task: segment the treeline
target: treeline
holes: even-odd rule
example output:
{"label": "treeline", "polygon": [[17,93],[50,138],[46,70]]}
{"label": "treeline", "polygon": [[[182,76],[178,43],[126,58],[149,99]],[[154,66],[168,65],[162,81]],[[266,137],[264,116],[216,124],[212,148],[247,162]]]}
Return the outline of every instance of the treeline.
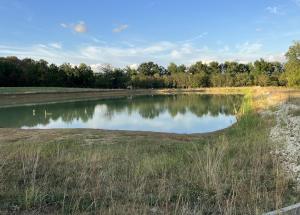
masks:
{"label": "treeline", "polygon": [[4,58],[0,58],[0,86],[9,87],[41,86],[73,87],[94,87],[95,83],[95,75],[89,66],[82,64],[79,66],[73,67],[69,64],[64,64],[59,67],[53,64],[50,65],[44,60],[35,61],[31,59],[25,59],[21,60],[16,57],[8,57]]}
{"label": "treeline", "polygon": [[110,88],[126,88],[130,87],[137,88],[185,88],[208,87],[235,86],[249,86],[253,85],[268,86],[283,86],[287,84],[282,75],[284,72],[284,65],[278,62],[267,62],[263,60],[256,61],[252,64],[243,64],[235,62],[228,62],[222,63],[212,62],[208,64],[198,62],[188,67],[182,65],[178,66],[172,62],[167,69],[152,62],[143,63],[136,69],[132,69],[128,67],[124,69],[116,69],[109,67],[103,68],[103,73],[94,73],[90,67],[84,64],[74,67],[69,64],[64,64],[60,66],[49,64],[43,60],[35,61],[31,59],[27,59],[21,60],[15,57],[8,57],[6,58],[0,58],[0,86],[13,87],[36,86],[83,87]]}
{"label": "treeline", "polygon": [[177,65],[173,62],[166,68],[152,62],[142,63],[136,70],[129,67],[123,69],[117,68],[113,68],[108,66],[103,68],[103,72],[99,73],[94,73],[91,68],[85,64],[81,64],[78,66],[73,66],[69,64],[63,64],[59,66],[51,64],[43,60],[35,61],[31,59],[25,59],[21,60],[16,57],[12,57],[0,58],[0,86],[5,87],[46,86],[59,87],[120,88],[186,88],[209,87],[222,87],[259,86],[300,86],[300,43],[296,42],[289,50],[286,55],[288,60],[286,64],[278,62],[268,62],[262,59],[258,60],[253,63],[246,64],[235,62],[226,62],[224,63],[212,62],[208,64],[198,62],[188,67],[184,65]]}

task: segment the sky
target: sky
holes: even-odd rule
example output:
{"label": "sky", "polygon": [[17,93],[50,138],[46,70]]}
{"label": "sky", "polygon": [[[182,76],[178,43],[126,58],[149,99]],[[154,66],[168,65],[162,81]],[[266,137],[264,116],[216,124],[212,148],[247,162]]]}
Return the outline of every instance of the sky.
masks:
{"label": "sky", "polygon": [[45,59],[50,63],[61,64],[67,62],[73,64],[86,63],[94,68],[103,64],[110,64],[115,67],[134,66],[147,61],[153,61],[166,67],[170,62],[189,65],[197,61],[209,62],[214,61],[223,62],[233,60],[241,62],[250,62],[260,58],[272,61],[285,61],[284,54],[293,41],[300,40],[300,0],[141,0],[53,0],[49,1],[33,0],[0,0],[0,56],[16,56],[22,59],[30,57],[36,60]]}

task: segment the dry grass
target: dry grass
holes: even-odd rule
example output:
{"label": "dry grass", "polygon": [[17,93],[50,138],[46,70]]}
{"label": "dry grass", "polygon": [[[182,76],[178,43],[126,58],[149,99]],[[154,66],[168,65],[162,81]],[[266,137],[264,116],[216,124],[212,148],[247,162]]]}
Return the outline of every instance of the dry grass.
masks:
{"label": "dry grass", "polygon": [[237,125],[221,133],[205,136],[176,135],[88,130],[28,131],[6,129],[1,129],[0,149],[0,207],[3,212],[10,213],[14,212],[61,213],[73,213],[132,214],[147,214],[151,213],[164,214],[257,214],[287,205],[295,202],[297,194],[292,181],[285,176],[278,162],[269,152],[273,146],[268,140],[268,133],[271,120],[262,120],[257,114],[248,113],[242,117]]}
{"label": "dry grass", "polygon": [[0,129],[0,213],[58,213],[67,214],[71,213],[120,214],[258,214],[285,206],[300,201],[299,192],[296,188],[294,183],[284,172],[278,160],[270,153],[275,147],[269,140],[269,130],[273,123],[272,118],[264,118],[252,111],[253,107],[259,107],[265,98],[246,90],[246,100],[238,123],[229,129],[209,135],[186,135],[164,134],[145,132],[123,132],[79,129],[71,130],[36,130]]}

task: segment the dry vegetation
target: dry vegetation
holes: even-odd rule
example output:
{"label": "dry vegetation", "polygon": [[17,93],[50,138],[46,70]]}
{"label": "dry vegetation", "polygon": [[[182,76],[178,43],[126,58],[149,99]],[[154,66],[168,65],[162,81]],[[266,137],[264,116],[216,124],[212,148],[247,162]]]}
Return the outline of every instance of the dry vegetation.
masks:
{"label": "dry vegetation", "polygon": [[[291,95],[291,91],[281,90],[281,96],[273,90],[262,88],[222,90],[228,94],[233,91],[246,94],[244,105],[241,110],[243,112],[237,124],[232,127],[221,132],[205,135],[186,135],[164,134],[145,132],[123,132],[79,129],[71,130],[34,130],[28,131],[16,129],[0,129],[0,213],[60,213],[137,214],[259,214],[300,201],[300,196],[294,181],[286,175],[280,161],[270,153],[274,149],[274,145],[269,139],[269,133],[274,121],[271,117],[263,118],[252,109],[261,109],[266,102],[273,104]],[[214,89],[210,89],[210,93],[214,93]]]}

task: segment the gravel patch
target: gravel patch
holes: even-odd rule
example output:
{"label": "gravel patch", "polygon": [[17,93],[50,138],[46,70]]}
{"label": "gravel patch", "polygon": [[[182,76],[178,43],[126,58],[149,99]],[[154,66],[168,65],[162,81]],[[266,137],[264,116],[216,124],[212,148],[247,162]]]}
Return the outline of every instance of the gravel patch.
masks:
{"label": "gravel patch", "polygon": [[[276,122],[275,126],[271,130],[270,134],[270,138],[273,142],[277,143],[279,147],[273,153],[280,157],[284,166],[289,173],[296,179],[300,186],[300,116],[292,114],[295,111],[299,110],[300,106],[295,104],[287,103],[279,105],[277,110],[272,113],[275,116]],[[271,114],[270,112],[266,112],[265,114]]]}

